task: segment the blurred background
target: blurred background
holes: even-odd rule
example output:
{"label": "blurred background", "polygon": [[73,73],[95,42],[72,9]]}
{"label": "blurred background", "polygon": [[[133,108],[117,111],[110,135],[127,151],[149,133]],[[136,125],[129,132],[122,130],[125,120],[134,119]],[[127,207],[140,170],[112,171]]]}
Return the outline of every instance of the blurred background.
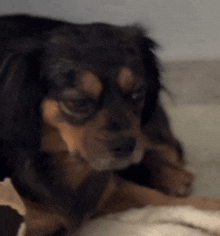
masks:
{"label": "blurred background", "polygon": [[0,0],[0,13],[8,13],[23,12],[49,16],[69,20],[75,22],[85,22],[102,21],[117,24],[125,24],[138,22],[148,27],[152,36],[158,40],[162,47],[161,56],[166,59],[213,58],[219,57],[220,53],[220,45],[219,41],[220,37],[220,13],[219,15],[220,4],[220,0]]}
{"label": "blurred background", "polygon": [[189,163],[188,168],[197,175],[193,195],[199,195],[220,198],[220,78],[220,16],[219,12],[220,8],[220,0],[0,0],[0,14],[15,13],[31,13],[37,15],[47,16],[67,20],[78,23],[95,22],[99,21],[122,25],[133,23],[140,23],[148,29],[151,36],[158,41],[161,46],[158,54],[162,61],[164,69],[162,76],[162,81],[173,95],[173,100],[162,93],[162,100],[167,110],[171,120],[173,129],[177,136],[183,141]]}

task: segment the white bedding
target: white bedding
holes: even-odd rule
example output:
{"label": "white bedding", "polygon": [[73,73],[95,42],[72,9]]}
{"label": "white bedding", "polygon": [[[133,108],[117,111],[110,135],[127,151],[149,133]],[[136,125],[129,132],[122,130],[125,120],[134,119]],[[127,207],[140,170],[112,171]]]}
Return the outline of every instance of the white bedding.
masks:
{"label": "white bedding", "polygon": [[89,223],[80,231],[79,236],[173,236],[195,236],[220,235],[220,211],[215,212],[213,211],[201,211],[189,206],[161,207],[157,207],[149,206],[142,209],[134,209],[124,212],[125,213],[114,214],[95,220]]}

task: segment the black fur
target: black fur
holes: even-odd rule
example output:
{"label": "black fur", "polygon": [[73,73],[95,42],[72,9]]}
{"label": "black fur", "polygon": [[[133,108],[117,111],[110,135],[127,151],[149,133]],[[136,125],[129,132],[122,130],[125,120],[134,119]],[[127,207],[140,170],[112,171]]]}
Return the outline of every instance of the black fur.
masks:
{"label": "black fur", "polygon": [[[15,149],[19,149],[23,148],[38,151],[39,149],[41,133],[41,120],[39,106],[43,98],[47,96],[55,96],[64,88],[70,86],[70,82],[68,78],[52,77],[51,73],[56,73],[53,69],[53,65],[62,53],[66,53],[68,58],[68,48],[71,44],[76,65],[82,62],[92,65],[104,79],[104,84],[107,77],[114,76],[115,71],[124,63],[125,56],[129,58],[129,54],[140,53],[143,61],[148,87],[145,103],[142,115],[142,123],[145,124],[153,114],[157,102],[158,92],[160,87],[159,78],[158,62],[153,52],[155,45],[150,39],[144,36],[144,31],[138,27],[117,27],[105,24],[75,25],[43,18],[33,17],[25,15],[0,17],[1,43],[0,51],[1,55],[0,90],[0,137],[2,145],[7,141]],[[64,42],[63,48],[56,48],[56,44],[50,44],[50,38],[66,34],[73,38],[71,42]],[[97,52],[89,52],[90,44],[97,44],[96,48]],[[111,47],[118,46],[118,50],[114,55]],[[5,166],[5,153],[1,159],[3,159],[1,167]],[[92,34],[90,42],[87,42],[87,34]],[[4,167],[5,176],[10,176],[10,169],[8,173]],[[101,37],[102,41],[97,42]],[[110,41],[112,45],[108,45]],[[136,70],[140,70],[137,66]]]}
{"label": "black fur", "polygon": [[[159,64],[155,55],[156,44],[146,36],[144,30],[138,26],[119,27],[107,24],[76,25],[60,21],[24,15],[4,16],[0,18],[0,61],[1,65],[0,72],[0,180],[10,176],[16,188],[20,194],[36,202],[42,202],[50,205],[72,218],[75,224],[80,223],[83,215],[94,209],[106,183],[107,174],[103,173],[98,176],[94,176],[89,179],[77,190],[71,190],[65,183],[53,162],[53,158],[40,150],[42,120],[39,107],[44,97],[51,97],[55,99],[59,99],[60,92],[66,88],[73,86],[77,79],[78,68],[91,69],[102,78],[106,91],[109,85],[109,79],[114,77],[122,66],[126,63],[130,63],[136,73],[144,76],[147,82],[145,103],[142,113],[142,125],[145,125],[152,118],[158,102],[158,95],[160,88],[160,78]],[[71,75],[59,71],[56,66],[60,62],[61,56],[73,61],[75,69]],[[86,120],[78,124],[74,121],[78,125],[83,125]],[[81,191],[86,188],[88,192]],[[92,184],[93,190],[89,189]],[[87,199],[91,201],[88,205]],[[137,59],[135,63],[132,62]]]}
{"label": "black fur", "polygon": [[3,236],[14,236],[18,235],[19,228],[21,227],[21,223],[23,222],[23,217],[15,210],[8,206],[5,206],[1,205],[0,208],[0,235]]}

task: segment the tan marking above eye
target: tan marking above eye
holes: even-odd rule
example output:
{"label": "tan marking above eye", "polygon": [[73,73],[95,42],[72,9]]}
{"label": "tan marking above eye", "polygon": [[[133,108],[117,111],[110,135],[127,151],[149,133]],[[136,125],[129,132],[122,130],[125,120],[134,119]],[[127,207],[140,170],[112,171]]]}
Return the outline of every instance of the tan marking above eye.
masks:
{"label": "tan marking above eye", "polygon": [[137,79],[138,78],[134,77],[133,73],[129,68],[125,67],[123,67],[120,71],[118,75],[117,80],[118,84],[122,90],[132,90],[132,88],[136,85],[137,81]]}
{"label": "tan marking above eye", "polygon": [[84,92],[89,94],[96,98],[97,98],[101,95],[103,88],[103,86],[99,78],[93,73],[89,71],[86,71],[82,73],[81,78],[81,83],[79,87]]}

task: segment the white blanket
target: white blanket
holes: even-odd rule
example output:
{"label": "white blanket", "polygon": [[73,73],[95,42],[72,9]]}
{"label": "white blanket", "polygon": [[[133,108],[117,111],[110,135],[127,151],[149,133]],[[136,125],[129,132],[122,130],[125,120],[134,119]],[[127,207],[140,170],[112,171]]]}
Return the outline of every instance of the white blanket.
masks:
{"label": "white blanket", "polygon": [[202,211],[189,206],[158,207],[150,206],[141,209],[134,209],[127,211],[123,213],[113,214],[93,221],[89,223],[80,231],[79,236],[173,236],[195,236],[220,235],[220,211]]}

